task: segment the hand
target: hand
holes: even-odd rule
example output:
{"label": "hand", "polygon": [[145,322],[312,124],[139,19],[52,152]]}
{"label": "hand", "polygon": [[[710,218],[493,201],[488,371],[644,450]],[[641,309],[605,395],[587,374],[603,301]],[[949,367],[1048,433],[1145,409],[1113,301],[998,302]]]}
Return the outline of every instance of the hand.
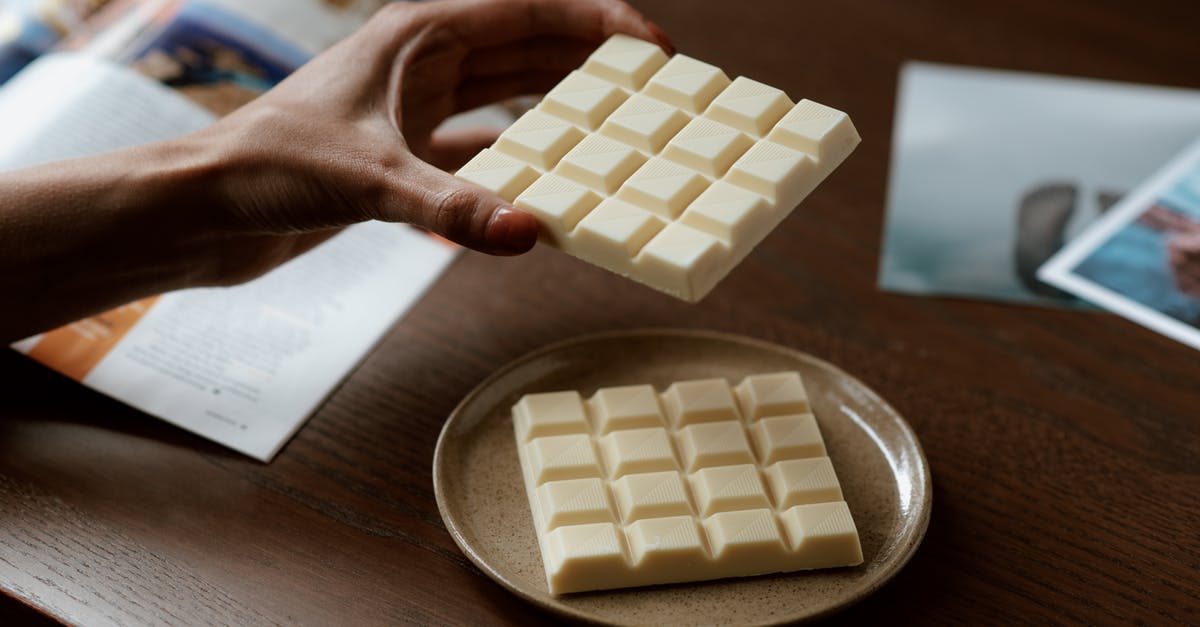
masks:
{"label": "hand", "polygon": [[220,233],[216,283],[232,283],[252,278],[324,240],[346,224],[372,219],[414,223],[466,246],[492,254],[520,254],[535,245],[538,225],[533,217],[517,210],[492,193],[447,174],[496,139],[495,130],[477,129],[447,134],[434,131],[451,114],[523,94],[544,92],[575,67],[606,37],[619,32],[653,41],[670,50],[672,46],[660,30],[620,0],[449,0],[425,4],[395,3],[384,8],[358,32],[309,63],[270,92],[201,133],[185,138],[181,151],[199,162],[193,169],[207,173],[204,188],[215,195],[209,215],[212,231]]}
{"label": "hand", "polygon": [[1148,209],[1136,220],[1141,224],[1156,231],[1169,232],[1175,231],[1184,232],[1191,230],[1196,224],[1182,215],[1163,206],[1155,204]]}
{"label": "hand", "polygon": [[1175,278],[1176,284],[1181,292],[1193,297],[1200,298],[1200,226],[1187,232],[1172,237],[1167,241],[1169,262]]}
{"label": "hand", "polygon": [[538,227],[534,217],[516,210],[490,192],[446,174],[493,140],[496,131],[435,132],[441,121],[453,113],[551,86],[608,36],[619,31],[671,47],[660,31],[619,0],[445,0],[431,4],[389,4],[358,32],[315,59],[271,91],[205,130],[176,140],[0,173],[0,293],[29,295],[20,306],[0,310],[0,341],[10,341],[146,296],[187,287],[238,283],[259,275],[319,243],[347,224],[373,219],[413,223],[472,248],[495,254],[519,254],[534,245]]}

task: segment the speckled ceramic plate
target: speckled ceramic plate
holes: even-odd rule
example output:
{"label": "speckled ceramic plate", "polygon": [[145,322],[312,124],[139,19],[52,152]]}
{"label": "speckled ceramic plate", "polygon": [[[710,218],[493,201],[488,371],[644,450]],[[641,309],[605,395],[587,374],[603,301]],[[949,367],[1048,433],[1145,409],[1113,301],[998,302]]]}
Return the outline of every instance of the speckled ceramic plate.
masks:
{"label": "speckled ceramic plate", "polygon": [[[708,332],[647,330],[590,335],[546,347],[504,366],[472,391],[451,414],[436,445],[433,475],[438,504],[447,528],[464,553],[491,578],[532,603],[577,619],[611,624],[768,624],[799,621],[827,615],[866,597],[896,574],[916,550],[926,530],[931,510],[930,474],[918,442],[901,416],[865,385],[830,364],[799,351],[748,338]],[[651,382],[660,390],[672,381],[721,376],[735,383],[749,374],[795,369],[801,373],[847,502],[858,527],[865,561],[856,567],[685,584],[554,596],[549,593],[523,484],[510,419],[510,407],[525,393],[577,389],[586,396],[601,387]]]}

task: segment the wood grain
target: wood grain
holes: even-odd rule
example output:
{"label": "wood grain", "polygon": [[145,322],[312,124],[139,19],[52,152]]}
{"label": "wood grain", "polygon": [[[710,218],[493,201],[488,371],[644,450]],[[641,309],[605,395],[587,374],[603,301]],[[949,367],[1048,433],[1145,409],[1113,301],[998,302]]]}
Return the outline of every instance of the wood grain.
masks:
{"label": "wood grain", "polygon": [[854,623],[1196,623],[1200,606],[1200,354],[1113,316],[886,294],[875,288],[897,73],[903,60],[918,59],[1200,88],[1196,2],[1079,0],[972,3],[944,1],[760,2],[637,2],[689,54],[851,112],[865,141],[856,153],[703,303],[690,307],[547,249],[509,260],[467,254],[367,359],[271,465],[241,458],[71,383],[14,354],[0,354],[6,400],[0,408],[0,585],[7,595],[64,621],[86,623],[301,623],[534,624],[554,621],[493,584],[463,558],[441,525],[430,484],[430,458],[441,422],[460,397],[504,362],[551,342],[591,331],[650,326],[707,328],[742,333],[811,352],[852,372],[887,398],[913,424],[932,466],[935,489],[933,520],[923,548],[894,582],[836,620]]}

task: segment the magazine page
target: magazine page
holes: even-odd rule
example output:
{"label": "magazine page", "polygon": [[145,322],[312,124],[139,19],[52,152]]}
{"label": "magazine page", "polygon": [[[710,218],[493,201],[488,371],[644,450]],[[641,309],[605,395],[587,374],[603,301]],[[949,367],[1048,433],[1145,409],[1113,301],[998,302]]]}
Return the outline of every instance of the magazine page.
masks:
{"label": "magazine page", "polygon": [[215,119],[212,114],[157,82],[88,54],[74,53],[55,53],[41,57],[0,89],[0,133],[5,139],[0,145],[0,169],[14,169],[61,159],[123,148],[174,137],[203,128]]}
{"label": "magazine page", "polygon": [[272,32],[313,54],[325,49],[351,33],[383,5],[388,4],[388,0],[258,0],[251,2],[243,0],[204,0],[209,4],[239,16],[244,22],[268,29]]}
{"label": "magazine page", "polygon": [[[146,76],[157,80],[218,116],[226,114],[249,102],[281,81],[311,58],[311,52],[281,36],[276,31],[244,19],[237,13],[207,0],[177,0],[146,16],[152,23],[129,30],[137,34],[120,46],[101,40],[83,48],[87,52],[97,52],[95,46],[103,46],[102,54]],[[261,5],[278,5],[274,2]]]}
{"label": "magazine page", "polygon": [[140,301],[45,334],[24,349],[29,356],[127,404],[255,458],[268,462],[320,403],[362,359],[402,313],[412,306],[456,256],[456,249],[408,226],[373,222],[353,226],[317,248],[252,282],[234,287],[185,290]]}
{"label": "magazine page", "polygon": [[82,28],[88,18],[107,4],[110,0],[0,0],[0,85],[36,58],[52,49],[60,40]]}

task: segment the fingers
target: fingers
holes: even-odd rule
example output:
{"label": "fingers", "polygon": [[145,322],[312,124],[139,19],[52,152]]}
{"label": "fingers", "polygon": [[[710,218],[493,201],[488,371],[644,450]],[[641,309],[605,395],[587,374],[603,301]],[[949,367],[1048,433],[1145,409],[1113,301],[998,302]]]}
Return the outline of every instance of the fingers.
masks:
{"label": "fingers", "polygon": [[532,36],[545,35],[573,37],[598,42],[615,33],[623,33],[657,43],[671,52],[673,47],[662,31],[625,3],[617,0],[460,0],[443,5],[449,19],[447,25],[470,47],[493,46],[518,41]]}
{"label": "fingers", "polygon": [[470,77],[486,77],[532,71],[539,72],[560,72],[564,74],[581,65],[595,48],[595,42],[576,38],[555,36],[541,36],[518,42],[473,49],[462,63],[463,74]]}
{"label": "fingers", "polygon": [[1186,233],[1193,228],[1190,220],[1175,212],[1160,205],[1154,205],[1146,211],[1138,218],[1139,222],[1155,230]]}
{"label": "fingers", "polygon": [[406,222],[423,227],[450,240],[476,250],[495,255],[515,255],[528,251],[537,241],[538,223],[532,215],[520,211],[489,191],[456,178],[414,158],[405,163],[393,176],[390,196],[381,216],[385,220]]}
{"label": "fingers", "polygon": [[430,163],[439,168],[446,171],[455,171],[481,150],[492,145],[498,137],[501,131],[497,129],[484,127],[477,127],[451,131],[440,131],[435,133],[431,140],[429,148],[430,153],[429,158]]}

